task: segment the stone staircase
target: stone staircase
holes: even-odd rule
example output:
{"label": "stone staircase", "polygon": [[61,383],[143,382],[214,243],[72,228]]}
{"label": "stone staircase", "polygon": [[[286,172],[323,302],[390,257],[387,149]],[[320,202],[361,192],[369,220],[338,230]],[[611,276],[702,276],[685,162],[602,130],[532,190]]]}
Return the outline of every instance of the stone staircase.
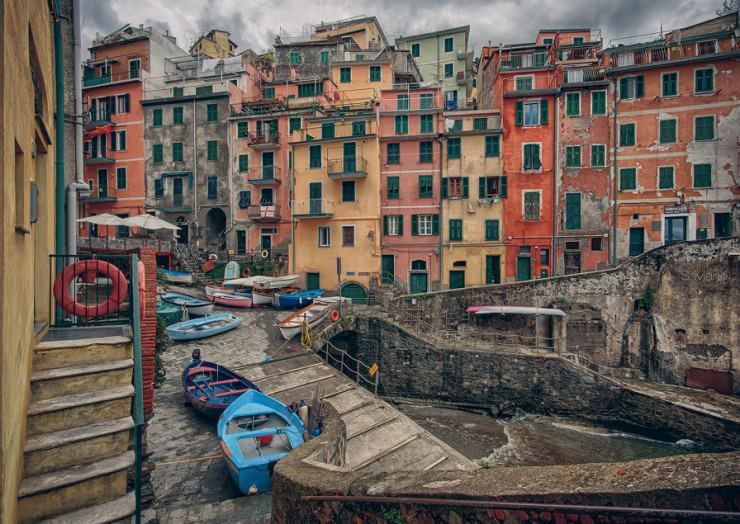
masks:
{"label": "stone staircase", "polygon": [[[31,381],[31,399],[27,413],[27,436],[24,448],[23,476],[18,495],[19,522],[62,522],[91,523],[128,522],[135,509],[134,493],[127,493],[128,471],[135,461],[134,452],[129,450],[134,421],[130,415],[134,390],[132,385],[133,355],[132,341],[129,336],[118,335],[99,338],[44,341],[34,351]],[[84,332],[86,328],[79,328],[75,331]]]}
{"label": "stone staircase", "polygon": [[186,245],[181,244],[177,244],[173,252],[174,256],[181,264],[186,271],[192,273],[195,280],[201,282],[205,280],[205,275],[201,269],[201,266],[195,255],[190,250]]}

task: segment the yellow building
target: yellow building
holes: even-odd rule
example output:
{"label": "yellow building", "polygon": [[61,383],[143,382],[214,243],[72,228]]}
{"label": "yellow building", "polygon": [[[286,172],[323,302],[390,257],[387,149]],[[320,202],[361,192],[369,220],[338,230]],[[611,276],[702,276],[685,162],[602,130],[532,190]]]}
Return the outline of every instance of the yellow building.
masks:
{"label": "yellow building", "polygon": [[342,258],[342,293],[357,299],[365,296],[371,279],[378,276],[380,265],[379,145],[375,112],[365,110],[349,111],[336,109],[324,115],[306,119],[298,141],[292,143],[294,163],[292,186],[293,196],[293,239],[290,256],[293,263],[293,271],[306,276],[306,287],[334,290],[339,287],[336,258]]}
{"label": "yellow building", "polygon": [[51,310],[49,253],[54,252],[55,230],[55,164],[54,135],[55,92],[53,26],[47,0],[13,0],[0,3],[0,20],[2,24],[2,81],[0,95],[3,129],[1,202],[2,216],[0,267],[0,295],[3,299],[0,314],[0,331],[2,355],[0,370],[3,389],[0,425],[2,429],[1,463],[2,493],[1,522],[16,522],[17,496],[23,462],[23,446],[26,430],[25,417],[30,395],[30,378],[33,350],[50,319]]}
{"label": "yellow building", "polygon": [[394,84],[420,82],[421,75],[413,59],[408,51],[395,51],[385,50],[380,52],[366,49],[350,51],[340,49],[332,53],[331,66],[331,78],[339,91],[340,99],[337,104],[350,104],[354,107],[364,106],[372,109],[372,101],[379,99],[380,91],[393,88]]}
{"label": "yellow building", "polygon": [[202,34],[190,48],[189,53],[194,56],[198,55],[205,57],[214,59],[231,57],[235,56],[236,52],[237,44],[230,39],[230,33],[222,30],[214,29],[205,34]]}
{"label": "yellow building", "polygon": [[502,132],[499,112],[490,110],[445,111],[444,116],[446,129],[442,173],[442,210],[441,217],[443,237],[442,244],[442,288],[454,288],[495,283],[500,283],[504,270],[505,253],[502,197],[506,198],[507,179],[502,176]]}
{"label": "yellow building", "polygon": [[310,38],[311,42],[324,41],[332,42],[340,39],[344,42],[353,41],[353,47],[357,46],[362,49],[372,49],[379,50],[389,45],[389,43],[376,17],[372,16],[368,17],[359,17],[322,23],[313,27],[313,31]]}

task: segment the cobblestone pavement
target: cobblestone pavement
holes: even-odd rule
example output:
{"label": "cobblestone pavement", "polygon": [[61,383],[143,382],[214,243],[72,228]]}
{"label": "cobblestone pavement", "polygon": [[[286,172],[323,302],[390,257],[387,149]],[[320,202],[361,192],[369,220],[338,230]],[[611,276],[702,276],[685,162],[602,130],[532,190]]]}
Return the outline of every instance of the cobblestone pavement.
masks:
{"label": "cobblestone pavement", "polygon": [[246,310],[224,309],[244,318],[242,325],[235,330],[212,338],[186,343],[174,343],[162,357],[168,375],[163,386],[155,391],[155,414],[149,422],[147,433],[148,445],[152,453],[150,459],[155,465],[152,478],[155,499],[153,505],[143,512],[143,521],[152,523],[209,522],[263,523],[270,521],[271,497],[270,493],[247,497],[238,492],[226,470],[217,440],[215,422],[202,417],[184,401],[180,376],[183,369],[190,361],[193,349],[199,348],[203,359],[218,362],[232,369],[260,362],[267,356],[285,356],[302,350],[296,339],[286,344],[274,324],[287,313],[268,309],[260,310],[252,309]]}

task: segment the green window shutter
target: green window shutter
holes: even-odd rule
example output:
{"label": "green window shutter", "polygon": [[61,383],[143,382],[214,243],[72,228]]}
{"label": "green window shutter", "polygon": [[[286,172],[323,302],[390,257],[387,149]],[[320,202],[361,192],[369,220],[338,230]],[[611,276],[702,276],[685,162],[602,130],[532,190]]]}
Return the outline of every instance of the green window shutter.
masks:
{"label": "green window shutter", "polygon": [[460,138],[448,138],[447,143],[447,159],[459,159],[461,155],[460,146]]}
{"label": "green window shutter", "polygon": [[507,176],[504,176],[500,177],[500,197],[504,198],[507,197]]}
{"label": "green window shutter", "polygon": [[643,76],[639,76],[635,78],[635,97],[638,98],[642,98],[644,95],[644,78]]}
{"label": "green window shutter", "polygon": [[361,136],[366,134],[366,125],[365,121],[356,121],[352,123],[352,135],[355,136]]}
{"label": "green window shutter", "polygon": [[289,131],[291,134],[295,131],[300,130],[301,126],[301,117],[291,117],[289,121]]}
{"label": "green window shutter", "polygon": [[659,168],[659,189],[669,189],[673,188],[674,184],[673,175],[673,167],[664,166]]}
{"label": "green window shutter", "polygon": [[386,236],[388,235],[388,218],[390,218],[386,215],[384,215],[383,218],[383,235]]}
{"label": "green window shutter", "polygon": [[566,98],[566,112],[567,116],[580,116],[580,93],[567,93]]}
{"label": "green window shutter", "polygon": [[400,163],[400,143],[389,143],[387,146],[387,164],[396,164]]}
{"label": "green window shutter", "polygon": [[429,175],[419,175],[419,198],[433,198],[433,177]]}
{"label": "green window shutter", "polygon": [[499,241],[499,220],[485,220],[485,241]]}
{"label": "green window shutter", "polygon": [[675,96],[677,93],[677,73],[665,73],[662,77],[662,90],[661,92],[663,97],[671,96]]}
{"label": "green window shutter", "polygon": [[452,37],[449,37],[445,39],[444,44],[444,48],[445,52],[451,52],[453,51],[454,41]]}
{"label": "green window shutter", "polygon": [[152,124],[153,127],[158,127],[162,125],[162,109],[154,109],[153,111]]}
{"label": "green window shutter", "polygon": [[207,121],[210,122],[214,122],[218,120],[218,108],[217,104],[208,104],[207,107]]}
{"label": "green window shutter", "polygon": [[299,52],[292,51],[291,53],[290,51],[290,64],[293,65],[299,65],[301,61],[301,57]]}
{"label": "green window shutter", "polygon": [[620,170],[620,178],[619,183],[620,187],[620,191],[632,190],[636,189],[636,168],[625,168]]}
{"label": "green window shutter", "polygon": [[620,99],[627,99],[628,97],[629,87],[629,79],[627,78],[624,78],[620,79],[619,89],[620,93]]}
{"label": "green window shutter", "polygon": [[264,88],[263,91],[263,95],[265,99],[274,99],[275,97],[275,88]]}
{"label": "green window shutter", "polygon": [[211,94],[213,90],[213,86],[211,85],[205,85],[207,86],[202,86],[196,87],[196,95],[198,95]]}
{"label": "green window shutter", "polygon": [[433,216],[432,214],[432,235],[439,235],[440,231],[439,230],[439,216],[438,214],[434,214]]}
{"label": "green window shutter", "polygon": [[418,234],[418,215],[414,214],[413,213],[411,217],[412,221],[412,233],[411,231],[412,236],[417,236]]}
{"label": "green window shutter", "polygon": [[184,123],[183,112],[183,107],[174,107],[173,110],[173,124],[180,125]]}
{"label": "green window shutter", "polygon": [[310,153],[310,159],[309,168],[317,168],[321,167],[321,146],[310,146],[309,155]]}
{"label": "green window shutter", "polygon": [[399,115],[395,117],[395,132],[400,135],[408,133],[408,115]]}
{"label": "green window shutter", "polygon": [[469,177],[462,177],[462,198],[466,199],[469,198]]}
{"label": "green window shutter", "polygon": [[248,136],[248,122],[244,121],[239,121],[237,124],[237,137],[240,138],[247,138]]}
{"label": "green window shutter", "polygon": [[370,66],[370,81],[373,82],[380,82],[381,80],[381,67],[379,66]]}
{"label": "green window shutter", "polygon": [[518,101],[516,102],[515,125],[518,126],[522,126],[523,124],[523,116],[524,112],[523,107],[523,101]]}
{"label": "green window shutter", "polygon": [[351,83],[352,79],[351,76],[351,67],[343,67],[341,68],[340,69],[340,83]]}
{"label": "green window shutter", "polygon": [[183,143],[176,142],[172,144],[172,155],[173,161],[183,161],[184,159]]}
{"label": "green window shutter", "polygon": [[672,143],[676,141],[676,122],[675,118],[670,120],[661,120],[659,124],[659,139],[660,143]]}
{"label": "green window shutter", "polygon": [[244,172],[248,171],[249,167],[249,163],[248,160],[249,158],[247,154],[241,154],[238,158],[238,166],[239,172]]}
{"label": "green window shutter", "polygon": [[434,115],[420,115],[420,133],[434,133]]}
{"label": "green window shutter", "polygon": [[402,110],[408,110],[409,108],[409,96],[406,94],[399,94],[397,97],[397,110],[401,111]]}
{"label": "green window shutter", "polygon": [[697,164],[693,166],[694,182],[694,187],[699,188],[704,188],[711,187],[711,164]]}
{"label": "green window shutter", "polygon": [[387,199],[399,199],[399,183],[400,179],[396,176],[389,176],[387,179]]}
{"label": "green window shutter", "polygon": [[126,189],[127,183],[127,175],[126,168],[122,167],[116,168],[116,175],[117,183],[116,187],[121,190]]}
{"label": "green window shutter", "polygon": [[485,139],[485,157],[496,157],[500,156],[500,136],[487,136]]}
{"label": "green window shutter", "polygon": [[448,197],[448,178],[444,176],[441,180],[441,198],[443,199],[447,199]]}
{"label": "green window shutter", "polygon": [[320,55],[320,60],[322,64],[325,64],[329,63],[330,54],[329,51],[322,51]]}
{"label": "green window shutter", "polygon": [[154,184],[154,196],[158,199],[163,198],[164,194],[164,180],[160,179],[155,179]]}
{"label": "green window shutter", "polygon": [[476,130],[486,130],[487,128],[487,118],[474,118],[473,123],[473,129]]}
{"label": "green window shutter", "polygon": [[173,90],[173,97],[179,97],[183,96],[184,92],[183,88],[181,87],[174,87]]}
{"label": "green window shutter", "polygon": [[481,199],[486,198],[486,177],[479,177],[479,198]]}
{"label": "green window shutter", "polygon": [[540,112],[540,123],[543,125],[548,124],[548,101],[546,100],[541,100],[540,105],[541,105]]}
{"label": "green window shutter", "polygon": [[448,224],[449,230],[449,241],[463,241],[463,221],[460,219],[450,219]]}
{"label": "green window shutter", "polygon": [[152,153],[153,157],[152,160],[154,164],[161,164],[163,161],[163,145],[161,144],[154,144],[153,147]]}
{"label": "green window shutter", "polygon": [[218,142],[214,140],[209,140],[207,143],[207,160],[218,160]]}
{"label": "green window shutter", "polygon": [[398,215],[397,219],[398,223],[398,235],[401,236],[403,235],[403,215]]}
{"label": "green window shutter", "polygon": [[566,199],[566,223],[565,227],[570,230],[575,229],[580,229],[581,225],[581,193],[568,193],[565,195]]}
{"label": "green window shutter", "polygon": [[433,143],[429,141],[419,142],[419,163],[428,163],[433,162]]}
{"label": "green window shutter", "polygon": [[591,106],[592,115],[602,115],[606,114],[606,93],[603,91],[596,91],[591,93],[591,97],[592,107]]}
{"label": "green window shutter", "polygon": [[591,167],[605,167],[605,145],[591,145]]}
{"label": "green window shutter", "polygon": [[622,124],[620,127],[620,146],[635,146],[635,123],[630,123],[628,124]]}
{"label": "green window shutter", "polygon": [[213,176],[209,176],[207,179],[207,197],[209,200],[213,200],[217,199],[217,177]]}
{"label": "green window shutter", "polygon": [[322,125],[322,139],[330,139],[335,138],[335,126],[333,122],[323,122]]}
{"label": "green window shutter", "polygon": [[714,139],[714,116],[708,116],[706,117],[697,117],[695,120],[695,140],[710,140]]}

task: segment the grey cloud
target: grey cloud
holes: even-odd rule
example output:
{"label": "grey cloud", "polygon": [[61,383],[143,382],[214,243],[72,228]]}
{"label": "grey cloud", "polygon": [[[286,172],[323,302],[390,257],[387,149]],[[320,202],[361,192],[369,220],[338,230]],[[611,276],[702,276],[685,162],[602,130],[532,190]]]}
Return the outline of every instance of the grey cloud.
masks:
{"label": "grey cloud", "polygon": [[83,46],[89,47],[97,32],[104,34],[110,33],[127,23],[120,17],[118,12],[120,8],[115,0],[81,0],[82,36]]}

